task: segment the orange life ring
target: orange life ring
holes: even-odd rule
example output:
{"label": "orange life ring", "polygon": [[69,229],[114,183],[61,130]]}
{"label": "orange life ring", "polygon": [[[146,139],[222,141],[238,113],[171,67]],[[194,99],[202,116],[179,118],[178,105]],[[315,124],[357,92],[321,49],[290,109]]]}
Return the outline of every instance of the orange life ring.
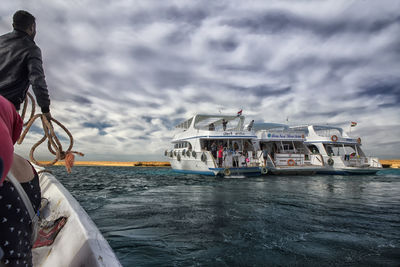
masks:
{"label": "orange life ring", "polygon": [[335,135],[332,135],[331,139],[334,143],[335,142],[338,140],[338,137]]}
{"label": "orange life ring", "polygon": [[287,165],[290,166],[294,166],[295,165],[295,161],[293,159],[289,159],[287,162]]}
{"label": "orange life ring", "polygon": [[361,144],[361,140],[360,136],[357,140],[357,143],[360,144]]}

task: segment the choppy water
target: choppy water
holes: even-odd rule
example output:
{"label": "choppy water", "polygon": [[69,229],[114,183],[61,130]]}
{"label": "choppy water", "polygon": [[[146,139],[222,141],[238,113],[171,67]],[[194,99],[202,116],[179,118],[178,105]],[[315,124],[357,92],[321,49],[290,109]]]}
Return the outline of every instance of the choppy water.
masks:
{"label": "choppy water", "polygon": [[63,167],[52,167],[53,173],[82,205],[99,228],[124,266],[314,266],[400,266],[400,170],[385,170],[371,176],[269,176],[240,179],[228,179],[191,175],[177,174],[168,168],[114,167],[74,167],[72,175],[66,174]]}

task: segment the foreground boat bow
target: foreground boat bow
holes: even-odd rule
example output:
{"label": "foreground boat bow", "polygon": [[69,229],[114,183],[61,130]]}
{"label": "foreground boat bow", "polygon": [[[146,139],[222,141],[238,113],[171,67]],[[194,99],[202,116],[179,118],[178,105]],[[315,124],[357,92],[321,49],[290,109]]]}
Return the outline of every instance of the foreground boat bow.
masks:
{"label": "foreground boat bow", "polygon": [[[49,222],[55,221],[62,217],[66,218],[65,223],[53,239],[51,245],[38,247],[32,250],[34,266],[52,267],[57,266],[121,266],[117,258],[109,245],[88,215],[74,198],[54,176],[46,172],[39,174],[42,193],[42,198],[47,198],[48,204],[42,209],[41,216],[45,220]],[[41,170],[38,166],[36,170]]]}

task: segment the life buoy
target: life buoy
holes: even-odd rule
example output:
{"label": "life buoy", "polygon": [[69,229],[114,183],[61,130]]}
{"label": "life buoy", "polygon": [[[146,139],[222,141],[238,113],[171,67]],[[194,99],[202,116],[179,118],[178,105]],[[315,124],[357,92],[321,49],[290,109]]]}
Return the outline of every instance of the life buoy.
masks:
{"label": "life buoy", "polygon": [[186,152],[186,156],[189,157],[190,157],[190,151],[188,149]]}
{"label": "life buoy", "polygon": [[179,153],[177,156],[177,161],[180,161],[181,159],[181,157]]}
{"label": "life buoy", "polygon": [[360,144],[361,144],[361,140],[360,136],[357,140],[357,143]]}
{"label": "life buoy", "polygon": [[225,168],[224,171],[224,175],[226,176],[230,176],[231,172],[229,168]]}
{"label": "life buoy", "polygon": [[330,157],[327,161],[328,165],[332,166],[334,164],[334,160],[331,158]]}
{"label": "life buoy", "polygon": [[261,170],[262,175],[263,174],[267,174],[268,173],[268,169],[266,167],[262,167]]}
{"label": "life buoy", "polygon": [[294,166],[295,165],[295,161],[293,159],[289,159],[287,162],[287,165],[290,166]]}
{"label": "life buoy", "polygon": [[207,157],[204,152],[201,156],[201,161],[205,162],[207,159]]}
{"label": "life buoy", "polygon": [[192,155],[195,159],[196,157],[196,152],[194,151],[192,151]]}
{"label": "life buoy", "polygon": [[332,141],[335,142],[339,139],[338,138],[336,135],[332,135],[331,138]]}

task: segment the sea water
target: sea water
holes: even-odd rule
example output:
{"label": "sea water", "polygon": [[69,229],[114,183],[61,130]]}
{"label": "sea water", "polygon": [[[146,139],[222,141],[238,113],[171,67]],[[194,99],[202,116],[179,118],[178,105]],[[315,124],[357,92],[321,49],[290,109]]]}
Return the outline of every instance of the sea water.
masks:
{"label": "sea water", "polygon": [[79,167],[74,167],[72,174],[66,174],[64,167],[51,167],[52,172],[79,202],[96,224],[113,249],[123,266],[400,266],[400,170],[382,170],[377,175],[353,176],[316,175],[312,176],[264,176],[241,179],[228,179],[175,173],[169,168],[129,167]]}

